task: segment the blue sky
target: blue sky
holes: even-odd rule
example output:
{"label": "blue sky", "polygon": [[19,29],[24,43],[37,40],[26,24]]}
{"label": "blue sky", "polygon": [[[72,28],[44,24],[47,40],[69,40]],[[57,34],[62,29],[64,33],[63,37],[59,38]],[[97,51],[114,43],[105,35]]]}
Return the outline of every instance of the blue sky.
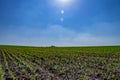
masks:
{"label": "blue sky", "polygon": [[[47,46],[51,45],[64,46],[88,46],[111,45],[120,45],[120,0],[72,0],[75,2],[68,3],[71,5],[63,4],[59,4],[54,1],[56,0],[0,0],[0,44],[13,45],[19,45],[40,46]],[[61,14],[61,10],[64,10],[64,14]],[[65,21],[60,21],[61,18],[65,19],[63,20]]]}

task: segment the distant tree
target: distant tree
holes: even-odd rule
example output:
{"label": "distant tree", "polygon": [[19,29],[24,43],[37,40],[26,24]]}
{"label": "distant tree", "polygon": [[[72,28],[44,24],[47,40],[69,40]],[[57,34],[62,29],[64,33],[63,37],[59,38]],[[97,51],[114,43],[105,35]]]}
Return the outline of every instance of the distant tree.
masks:
{"label": "distant tree", "polygon": [[49,47],[57,47],[53,45],[52,45]]}

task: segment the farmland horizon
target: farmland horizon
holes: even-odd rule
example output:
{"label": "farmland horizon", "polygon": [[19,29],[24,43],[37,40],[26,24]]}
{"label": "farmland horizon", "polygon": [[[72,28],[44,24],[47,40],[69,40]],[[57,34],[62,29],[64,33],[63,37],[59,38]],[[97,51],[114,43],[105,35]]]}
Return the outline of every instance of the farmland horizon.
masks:
{"label": "farmland horizon", "polygon": [[119,80],[120,78],[120,0],[0,0],[0,80]]}
{"label": "farmland horizon", "polygon": [[120,0],[0,0],[0,80],[120,80]]}
{"label": "farmland horizon", "polygon": [[118,46],[119,48],[120,45],[98,45],[100,46],[96,45],[90,46],[92,45],[88,46],[87,45],[85,46],[64,46],[66,45],[62,46],[51,45],[43,46],[38,46],[26,45],[8,45],[0,44],[0,46],[1,46],[5,47],[3,46],[7,47],[5,46],[12,47],[54,47],[52,48],[57,47],[55,48],[59,47],[57,48],[61,47],[65,47],[63,48],[67,47],[65,48],[70,47],[117,47]]}

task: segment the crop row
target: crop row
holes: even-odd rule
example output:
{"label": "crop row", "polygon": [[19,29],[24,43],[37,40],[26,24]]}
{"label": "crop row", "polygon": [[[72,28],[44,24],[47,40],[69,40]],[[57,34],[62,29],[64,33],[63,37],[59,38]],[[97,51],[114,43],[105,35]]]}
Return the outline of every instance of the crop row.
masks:
{"label": "crop row", "polygon": [[[1,48],[0,51],[0,64],[1,62],[0,69],[0,75],[1,79],[7,79],[32,80],[74,80],[92,80],[96,79],[101,80],[119,80],[120,78],[120,55],[119,53],[120,49],[119,47],[115,47],[114,49],[108,47],[100,48],[96,48],[96,52],[95,53],[95,48],[91,50],[90,49],[92,48],[77,49],[75,48],[66,48],[63,49],[59,48],[35,48],[13,47],[11,48],[7,47],[5,48]],[[92,51],[88,53],[87,51],[83,52],[85,50],[83,49],[87,50]],[[109,54],[109,50],[112,49],[112,50]],[[97,52],[97,50],[102,50],[99,52]],[[105,53],[100,53],[103,52]]]}

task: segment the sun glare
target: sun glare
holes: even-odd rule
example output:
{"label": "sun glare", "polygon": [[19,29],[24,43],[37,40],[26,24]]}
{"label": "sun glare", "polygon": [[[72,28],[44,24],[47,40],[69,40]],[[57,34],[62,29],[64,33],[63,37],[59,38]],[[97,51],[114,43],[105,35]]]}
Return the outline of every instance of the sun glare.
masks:
{"label": "sun glare", "polygon": [[63,7],[61,8],[65,7],[70,6],[73,2],[75,0],[54,0],[55,5],[59,7]]}
{"label": "sun glare", "polygon": [[[64,22],[65,21],[64,16],[66,11],[67,12],[70,8],[70,10],[74,7],[71,5],[74,5],[76,1],[74,0],[53,0],[52,2],[51,0],[51,4],[55,7],[53,8],[58,8],[58,10],[60,10],[61,17],[59,18],[61,22]],[[72,7],[72,8],[71,9],[71,7]]]}

